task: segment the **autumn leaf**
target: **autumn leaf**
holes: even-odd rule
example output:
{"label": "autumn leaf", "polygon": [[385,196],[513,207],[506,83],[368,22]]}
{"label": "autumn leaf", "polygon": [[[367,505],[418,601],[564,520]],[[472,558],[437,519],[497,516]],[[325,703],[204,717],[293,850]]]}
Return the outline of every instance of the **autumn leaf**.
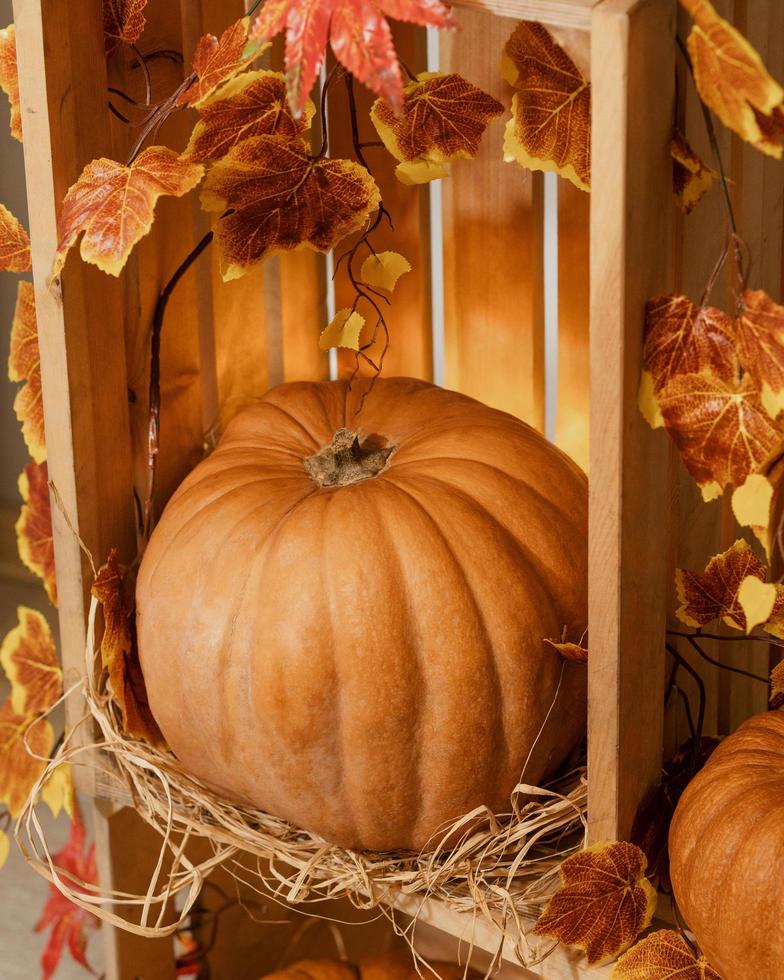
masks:
{"label": "autumn leaf", "polygon": [[0,31],[0,88],[8,96],[11,111],[10,120],[10,131],[12,136],[22,143],[22,132],[17,62],[15,29],[13,23]]}
{"label": "autumn leaf", "polygon": [[752,527],[757,535],[766,543],[767,536],[765,532],[768,526],[770,513],[774,492],[774,488],[768,477],[761,473],[751,473],[743,484],[734,490],[732,497],[732,510],[739,525],[743,527]]}
{"label": "autumn leaf", "polygon": [[784,706],[784,659],[772,669],[770,680],[771,691],[770,698],[770,707],[774,710]]}
{"label": "autumn leaf", "polygon": [[720,975],[711,967],[703,956],[697,957],[682,936],[673,930],[658,930],[647,936],[622,956],[614,967],[611,976],[611,980],[681,980],[721,980]]}
{"label": "autumn leaf", "polygon": [[769,414],[775,418],[784,408],[784,307],[777,304],[762,290],[747,290],[743,294],[743,310],[736,322],[737,349],[740,362],[762,393],[762,402]]}
{"label": "autumn leaf", "polygon": [[360,271],[360,279],[362,283],[377,288],[392,292],[401,276],[411,270],[411,265],[405,257],[394,251],[383,251],[369,254],[364,261]]}
{"label": "autumn leaf", "polygon": [[25,229],[9,210],[0,203],[0,271],[6,271],[20,273],[30,271],[31,265],[30,239]]}
{"label": "autumn leaf", "polygon": [[591,85],[563,48],[558,45],[545,27],[538,23],[524,21],[518,24],[505,46],[502,67],[502,75],[516,90],[512,103],[512,114],[506,126],[503,155],[508,162],[514,160],[527,169],[555,172],[587,192],[590,188]]}
{"label": "autumn leaf", "polygon": [[147,4],[147,0],[103,0],[103,9],[105,52],[107,56],[111,56],[122,44],[133,45],[139,40],[144,30],[146,22],[143,11]]}
{"label": "autumn leaf", "polygon": [[165,194],[180,197],[195,187],[204,175],[200,165],[185,161],[172,150],[161,146],[154,146],[145,150],[128,166],[106,158],[96,159],[85,167],[77,181],[69,189],[64,200],[58,226],[59,238],[53,273],[56,277],[63,267],[67,255],[80,233],[84,232],[80,252],[82,260],[96,265],[107,274],[119,275],[134,245],[150,231],[154,218],[154,208],[158,197]]}
{"label": "autumn leaf", "polygon": [[216,223],[216,239],[220,248],[223,279],[230,280],[243,275],[270,254],[306,245],[323,252],[335,247],[345,236],[361,228],[379,205],[380,197],[377,186],[365,168],[351,161],[335,159],[312,159],[304,141],[276,136],[258,136],[247,140],[235,147],[210,170],[202,192],[202,205],[205,210],[220,213],[230,209],[230,214]]}
{"label": "autumn leaf", "polygon": [[28,568],[42,579],[52,605],[57,606],[57,595],[54,560],[51,511],[48,482],[47,462],[37,463],[33,462],[26,465],[18,481],[19,491],[24,503],[15,526],[20,559]]}
{"label": "autumn leaf", "polygon": [[227,28],[218,39],[215,35],[207,34],[199,40],[193,55],[192,66],[196,79],[179,97],[178,104],[199,105],[220,86],[231,79],[250,64],[251,60],[262,52],[258,49],[246,53],[248,34],[248,18],[242,18]]}
{"label": "autumn leaf", "polygon": [[289,109],[285,89],[285,78],[281,73],[270,71],[255,71],[234,78],[213,95],[199,103],[200,120],[192,134],[184,157],[206,163],[223,158],[236,145],[251,137],[262,135],[278,135],[292,138],[303,135],[307,131],[315,108],[312,102],[307,102],[303,116],[295,118]]}
{"label": "autumn leaf", "polygon": [[689,214],[718,178],[717,172],[707,165],[692,148],[680,131],[676,131],[672,138],[670,151],[673,162],[673,186],[676,202],[684,214]]}
{"label": "autumn leaf", "polygon": [[102,663],[107,670],[114,696],[121,710],[124,730],[132,735],[162,747],[165,742],[149,707],[145,685],[138,658],[135,630],[135,580],[130,571],[119,566],[117,549],[112,549],[105,564],[99,570],[92,587],[92,594],[101,603],[104,619],[104,630],[101,642]]}
{"label": "autumn leaf", "polygon": [[679,606],[675,614],[686,625],[697,628],[719,619],[735,629],[747,631],[747,619],[739,595],[742,584],[751,577],[761,583],[765,582],[768,571],[745,540],[739,539],[726,551],[711,558],[703,572],[699,573],[680,568],[676,569],[676,584]]}
{"label": "autumn leaf", "polygon": [[[49,896],[40,919],[35,926],[36,933],[52,927],[41,958],[42,980],[50,980],[57,970],[66,941],[73,959],[87,970],[93,972],[86,958],[87,930],[98,928],[98,918],[75,904],[50,883]],[[88,892],[86,885],[96,885],[98,880],[94,842],[85,854],[86,832],[81,818],[77,815],[73,822],[67,843],[52,859],[55,867],[69,877],[69,884],[75,891]]]}
{"label": "autumn leaf", "polygon": [[687,42],[697,88],[702,101],[718,116],[725,125],[764,153],[781,159],[784,136],[784,90],[769,74],[758,53],[743,35],[719,15],[708,0],[681,0],[682,4],[691,15],[695,22]]}
{"label": "autumn leaf", "polygon": [[46,719],[15,712],[9,697],[0,709],[0,803],[6,804],[12,817],[18,816],[37,780],[44,770],[46,762],[34,756],[48,757],[54,745],[54,735],[52,727]]}
{"label": "autumn leaf", "polygon": [[398,112],[403,106],[402,80],[389,25],[383,15],[422,26],[453,29],[457,25],[449,8],[437,0],[267,0],[251,28],[250,39],[267,40],[286,30],[285,61],[289,102],[296,113],[301,112],[323,62],[328,40],[337,60],[359,81],[366,85]]}
{"label": "autumn leaf", "polygon": [[404,87],[402,111],[382,99],[376,100],[371,110],[371,119],[386,148],[400,163],[396,169],[396,175],[403,184],[420,184],[448,175],[446,164],[455,160],[473,158],[478,151],[481,139],[489,123],[504,112],[502,104],[457,74],[444,75],[434,72],[424,72]]}
{"label": "autumn leaf", "polygon": [[650,923],[656,906],[656,892],[645,876],[647,862],[644,853],[635,845],[625,842],[595,844],[566,859],[560,867],[561,885],[533,927],[534,934],[549,937],[584,950],[591,965],[611,959],[627,948]]}
{"label": "autumn leaf", "polygon": [[41,789],[41,797],[53,814],[56,818],[63,809],[72,820],[76,813],[77,804],[72,775],[71,766],[66,763],[60,763],[47,778]]}
{"label": "autumn leaf", "polygon": [[23,606],[18,606],[18,625],[8,632],[0,646],[0,662],[11,685],[11,702],[14,712],[20,715],[42,713],[48,711],[62,695],[62,674],[53,637],[46,619],[36,610]]}
{"label": "autumn leaf", "polygon": [[4,831],[0,831],[0,870],[5,865],[10,851],[10,842],[8,836]]}
{"label": "autumn leaf", "polygon": [[748,373],[738,385],[711,374],[692,374],[679,375],[671,380],[660,394],[658,400],[665,426],[675,443],[688,470],[700,487],[705,500],[715,499],[727,485],[741,486],[750,474],[759,470],[782,440],[782,426],[769,417],[762,403],[760,391]]}
{"label": "autumn leaf", "polygon": [[553,649],[567,662],[586,663],[588,659],[588,649],[582,642],[578,643],[567,641],[565,637],[559,640],[548,638],[544,638],[544,643],[549,647]]}
{"label": "autumn leaf", "polygon": [[20,281],[18,285],[17,300],[12,324],[9,360],[9,379],[13,382],[25,382],[15,396],[14,407],[16,415],[22,426],[22,434],[29,453],[36,463],[42,463],[46,458],[42,389],[34,288],[30,282]]}
{"label": "autumn leaf", "polygon": [[323,350],[338,347],[348,348],[355,350],[359,350],[359,338],[366,319],[359,313],[348,308],[338,310],[329,325],[321,332],[319,339],[319,347]]}

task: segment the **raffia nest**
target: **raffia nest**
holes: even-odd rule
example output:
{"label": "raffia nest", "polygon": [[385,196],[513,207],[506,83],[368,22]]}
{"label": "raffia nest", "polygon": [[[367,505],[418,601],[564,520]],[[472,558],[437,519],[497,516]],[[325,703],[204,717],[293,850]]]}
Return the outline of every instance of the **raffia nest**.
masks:
{"label": "raffia nest", "polygon": [[[399,934],[410,939],[410,921],[422,913],[429,899],[437,899],[454,912],[469,913],[472,923],[481,917],[501,930],[498,936],[511,942],[520,961],[529,966],[545,957],[553,945],[525,935],[531,919],[537,916],[557,886],[559,866],[568,855],[584,846],[587,803],[586,767],[579,766],[543,788],[519,782],[511,796],[509,813],[495,814],[481,807],[459,819],[419,854],[359,852],[343,849],[266,812],[226,799],[185,772],[174,755],[129,736],[122,728],[120,709],[113,696],[95,641],[96,599],[89,613],[85,677],[71,693],[82,694],[87,709],[81,723],[72,729],[34,787],[15,827],[15,838],[28,864],[78,905],[117,927],[151,938],[170,935],[184,923],[210,873],[219,865],[267,897],[307,912],[306,903],[346,897],[358,908],[386,913]],[[36,809],[42,786],[65,764],[91,767],[107,795],[132,805],[161,838],[159,858],[146,893],[134,895],[83,882],[54,864]],[[196,837],[210,842],[212,855],[197,864],[189,860],[187,844]],[[83,745],[85,732],[96,729],[95,739]],[[401,926],[399,910],[404,909],[408,927]],[[469,928],[464,941],[473,943]]]}

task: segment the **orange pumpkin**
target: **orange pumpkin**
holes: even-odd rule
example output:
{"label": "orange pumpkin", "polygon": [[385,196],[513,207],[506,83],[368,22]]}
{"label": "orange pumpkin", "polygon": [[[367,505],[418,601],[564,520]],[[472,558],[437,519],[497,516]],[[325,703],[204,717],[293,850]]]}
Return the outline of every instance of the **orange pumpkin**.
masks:
{"label": "orange pumpkin", "polygon": [[[381,380],[357,417],[359,394],[344,382],[296,383],[279,386],[231,421],[217,449],[191,473],[168,503],[140,565],[137,594],[140,657],[152,710],[171,749],[195,776],[343,846],[372,849],[421,848],[439,828],[480,804],[507,811],[510,793],[522,775],[535,784],[561,764],[585,730],[585,670],[566,666],[542,638],[581,634],[586,622],[587,480],[572,462],[528,425],[466,397],[411,378]],[[561,680],[557,705],[544,722]]]}
{"label": "orange pumpkin", "polygon": [[754,716],[721,743],[685,791],[675,811],[669,838],[670,868],[673,891],[683,915],[709,962],[727,980],[773,980],[784,977],[784,730],[784,710]]}

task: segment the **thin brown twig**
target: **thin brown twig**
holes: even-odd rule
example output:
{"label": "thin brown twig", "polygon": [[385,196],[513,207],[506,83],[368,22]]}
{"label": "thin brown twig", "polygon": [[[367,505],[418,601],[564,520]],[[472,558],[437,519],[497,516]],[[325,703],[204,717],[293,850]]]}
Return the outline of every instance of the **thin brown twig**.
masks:
{"label": "thin brown twig", "polygon": [[145,85],[145,103],[148,107],[151,103],[152,97],[152,86],[150,72],[145,57],[134,43],[129,45],[135,55],[144,77]]}

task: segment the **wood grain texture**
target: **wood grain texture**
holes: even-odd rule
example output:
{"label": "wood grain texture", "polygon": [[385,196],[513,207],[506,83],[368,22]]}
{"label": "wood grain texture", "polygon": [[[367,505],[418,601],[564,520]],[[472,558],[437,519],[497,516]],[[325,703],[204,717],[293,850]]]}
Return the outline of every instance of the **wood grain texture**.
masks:
{"label": "wood grain texture", "polygon": [[486,11],[496,16],[537,21],[549,26],[579,28],[587,31],[591,24],[591,11],[599,0],[458,0],[457,6],[461,23],[463,19],[460,15],[460,8],[466,8]]}
{"label": "wood grain texture", "polygon": [[[445,316],[445,384],[495,407],[508,411],[541,430],[544,426],[543,187],[543,174],[525,171],[515,163],[504,163],[502,145],[507,113],[489,125],[475,160],[453,163],[450,176],[443,181]],[[509,106],[513,91],[499,76],[498,58],[516,22],[467,8],[460,13],[462,32],[441,35],[441,71],[456,71]]]}
{"label": "wood grain texture", "polygon": [[673,105],[675,3],[671,0],[605,0],[595,8],[592,21],[593,145],[591,213],[591,406],[589,572],[589,628],[592,646],[589,667],[589,828],[591,839],[625,839],[640,799],[658,779],[661,764],[665,610],[671,569],[662,541],[668,526],[668,446],[645,423],[637,407],[645,301],[669,287],[671,169],[669,150]]}

